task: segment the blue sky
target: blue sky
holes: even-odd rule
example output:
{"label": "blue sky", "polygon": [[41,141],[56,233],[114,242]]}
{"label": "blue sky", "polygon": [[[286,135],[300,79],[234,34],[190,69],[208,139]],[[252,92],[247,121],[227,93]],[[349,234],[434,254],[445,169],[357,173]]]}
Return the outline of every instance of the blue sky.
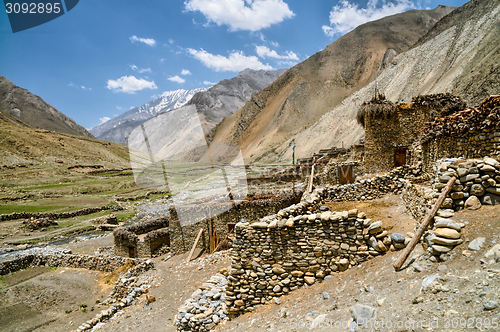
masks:
{"label": "blue sky", "polygon": [[146,1],[110,0],[81,0],[73,10],[54,20],[34,28],[13,34],[2,2],[0,6],[0,75],[5,76],[15,84],[36,94],[83,126],[88,128],[151,100],[166,91],[207,87],[224,79],[233,77],[247,67],[255,69],[274,69],[287,68],[304,60],[309,56],[319,51],[356,26],[370,20],[414,8],[435,8],[438,4],[462,6],[466,0],[369,0],[310,0],[150,0]]}

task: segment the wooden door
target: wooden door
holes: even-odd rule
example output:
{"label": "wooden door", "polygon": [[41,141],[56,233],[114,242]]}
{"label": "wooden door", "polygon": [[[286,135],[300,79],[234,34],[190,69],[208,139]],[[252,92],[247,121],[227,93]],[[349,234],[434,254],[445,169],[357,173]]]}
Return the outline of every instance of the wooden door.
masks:
{"label": "wooden door", "polygon": [[129,257],[131,258],[135,258],[135,248],[133,247],[129,247]]}
{"label": "wooden door", "polygon": [[339,181],[341,185],[351,183],[355,182],[354,181],[353,166],[339,166],[338,169],[339,177]]}
{"label": "wooden door", "polygon": [[395,163],[395,167],[406,165],[406,148],[396,148],[395,151],[394,159]]}

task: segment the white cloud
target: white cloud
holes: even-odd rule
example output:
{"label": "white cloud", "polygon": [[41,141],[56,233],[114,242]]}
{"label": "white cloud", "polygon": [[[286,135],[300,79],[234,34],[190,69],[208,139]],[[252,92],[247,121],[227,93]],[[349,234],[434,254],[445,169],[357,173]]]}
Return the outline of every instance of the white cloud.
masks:
{"label": "white cloud", "polygon": [[257,31],[270,26],[281,22],[285,19],[293,17],[295,15],[283,0],[186,0],[185,5],[186,11],[200,11],[208,21],[220,25],[228,25],[231,31],[242,30]]}
{"label": "white cloud", "polygon": [[150,73],[152,72],[150,68],[148,68],[142,69],[144,68],[139,68],[135,65],[130,65],[131,69],[139,73],[143,73],[146,72]]}
{"label": "white cloud", "polygon": [[168,80],[179,83],[183,84],[186,80],[177,75],[176,76],[172,76],[168,78]]}
{"label": "white cloud", "polygon": [[110,120],[110,118],[108,117],[103,117],[98,120],[100,120],[100,124],[102,124]]}
{"label": "white cloud", "polygon": [[274,50],[270,50],[268,47],[264,46],[256,46],[256,53],[257,53],[259,57],[264,58],[268,57],[277,59],[288,60],[294,60],[298,61],[299,59],[297,55],[293,52],[289,51],[286,52],[286,55],[280,55]]}
{"label": "white cloud", "polygon": [[92,89],[93,88],[89,88],[82,85],[75,85],[74,83],[70,82],[68,85],[68,86],[73,87],[77,89],[87,90],[91,91]]}
{"label": "white cloud", "polygon": [[107,88],[116,92],[122,92],[126,93],[133,94],[138,91],[145,89],[157,89],[157,87],[153,81],[149,82],[149,81],[142,79],[138,79],[133,76],[124,76],[116,80],[107,80]]}
{"label": "white cloud", "polygon": [[131,42],[133,43],[137,42],[141,42],[146,44],[150,46],[154,46],[156,45],[156,41],[154,39],[150,38],[138,38],[138,37],[134,35],[135,36],[130,37]]}
{"label": "white cloud", "polygon": [[248,68],[256,70],[264,69],[265,70],[271,70],[274,68],[268,64],[262,64],[256,56],[245,56],[243,52],[239,51],[234,51],[227,57],[212,54],[202,49],[200,50],[188,49],[188,52],[195,58],[202,62],[205,66],[213,69],[216,71],[229,71],[238,72]]}
{"label": "white cloud", "polygon": [[115,107],[119,110],[123,110],[123,108],[119,106],[117,106]]}
{"label": "white cloud", "polygon": [[189,70],[183,69],[181,73],[181,75],[191,75],[191,72]]}
{"label": "white cloud", "polygon": [[[333,7],[329,15],[330,24],[322,27],[323,31],[327,36],[332,37],[336,34],[344,34],[352,30],[356,27],[370,21],[374,21],[383,17],[403,12],[415,7],[414,3],[409,0],[395,0],[389,1],[369,0],[366,8],[359,8],[358,4],[349,2],[348,0],[341,0],[337,5]],[[379,7],[379,1],[381,5]]]}
{"label": "white cloud", "polygon": [[212,86],[216,84],[217,83],[215,83],[208,81],[204,81],[203,84],[206,85],[212,85]]}

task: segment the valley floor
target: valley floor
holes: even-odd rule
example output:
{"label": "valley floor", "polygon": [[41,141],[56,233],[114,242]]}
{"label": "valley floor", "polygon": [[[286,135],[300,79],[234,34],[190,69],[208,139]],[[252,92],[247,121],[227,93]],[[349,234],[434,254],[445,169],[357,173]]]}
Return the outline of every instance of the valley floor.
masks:
{"label": "valley floor", "polygon": [[[251,312],[219,325],[215,331],[243,330],[247,331],[366,330],[395,331],[418,331],[429,330],[440,331],[493,330],[500,319],[499,297],[500,291],[500,263],[490,264],[484,254],[500,240],[500,209],[493,206],[483,206],[479,211],[458,211],[453,219],[467,224],[463,231],[465,242],[448,254],[446,261],[437,262],[418,245],[403,270],[396,273],[391,265],[400,252],[389,252],[344,272],[334,274],[322,283],[307,286],[260,307]],[[3,331],[72,331],[96,313],[89,309],[100,310],[97,300],[105,298],[110,290],[104,274],[82,270],[38,267],[20,271],[3,278],[1,282],[0,323]],[[151,282],[150,294],[156,296],[156,301],[150,304],[139,303],[125,309],[106,323],[95,327],[99,331],[177,331],[173,324],[178,307],[204,282],[223,268],[231,265],[228,251],[199,257],[189,263],[185,262],[187,254],[173,257],[167,255],[153,259],[156,267],[145,275]],[[383,198],[368,202],[330,203],[331,210],[359,209],[377,220],[383,220],[384,226],[394,231],[405,233],[414,229],[414,221],[406,213],[398,195],[389,195]],[[98,248],[112,245],[112,235],[61,245],[77,253],[91,253]],[[355,327],[352,323],[353,309],[375,316],[372,328],[368,325]],[[485,237],[486,241],[480,251],[467,250],[468,243],[478,237]],[[423,290],[422,284],[431,274],[440,276]]]}

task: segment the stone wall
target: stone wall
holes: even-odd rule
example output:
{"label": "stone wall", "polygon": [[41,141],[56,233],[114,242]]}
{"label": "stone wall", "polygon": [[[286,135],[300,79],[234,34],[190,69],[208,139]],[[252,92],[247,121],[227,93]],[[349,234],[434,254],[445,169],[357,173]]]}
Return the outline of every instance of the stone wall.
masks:
{"label": "stone wall", "polygon": [[354,201],[371,200],[391,192],[398,193],[403,189],[404,182],[403,180],[408,174],[412,174],[411,172],[412,168],[408,166],[401,166],[385,174],[380,174],[370,179],[361,180],[351,184],[330,186],[326,186],[327,198],[332,201]]}
{"label": "stone wall", "polygon": [[399,119],[398,115],[393,115],[386,118],[367,116],[365,118],[365,165],[367,172],[372,173],[390,171],[394,166],[394,152],[397,145],[398,139],[401,133]]}
{"label": "stone wall", "polygon": [[34,219],[46,218],[53,219],[64,219],[71,218],[79,216],[91,214],[102,211],[107,210],[111,210],[116,211],[123,210],[123,207],[119,205],[111,205],[105,205],[105,206],[90,208],[86,208],[71,212],[54,213],[50,212],[40,212],[36,213],[22,212],[16,212],[9,214],[0,214],[0,221],[35,218]]}
{"label": "stone wall", "polygon": [[431,183],[427,185],[423,185],[413,184],[409,182],[405,183],[402,197],[406,204],[406,208],[417,221],[421,221],[425,215],[433,206],[446,184],[454,175],[457,179],[451,191],[447,196],[440,208],[443,209],[448,209],[456,211],[464,209],[478,209],[483,205],[493,205],[500,204],[500,163],[497,159],[486,157],[482,159],[443,159],[435,163],[432,168],[434,173]]}
{"label": "stone wall", "polygon": [[423,169],[427,172],[432,172],[432,167],[435,162],[442,158],[462,157],[466,159],[477,158],[488,156],[496,158],[500,157],[500,124],[495,127],[477,131],[468,132],[462,136],[452,135],[438,136],[422,144],[423,154]]}
{"label": "stone wall", "polygon": [[132,259],[114,256],[110,257],[72,254],[70,250],[39,248],[34,248],[14,255],[6,260],[0,263],[0,275],[11,273],[30,266],[50,266],[63,267],[82,268],[104,272],[111,272],[129,262],[136,264],[136,260]]}
{"label": "stone wall", "polygon": [[[210,220],[212,223],[213,229],[222,241],[229,233],[228,224],[237,224],[238,222],[256,220],[264,216],[275,213],[282,208],[286,207],[298,202],[303,192],[286,192],[277,197],[245,201],[214,217],[187,225],[181,226],[175,207],[170,209],[170,216],[171,220],[170,227],[170,242],[173,255],[181,254],[191,250],[200,228],[204,229],[203,235],[198,243],[197,248],[208,248],[208,232]],[[218,208],[208,204],[200,205],[186,208],[196,210],[196,215],[203,215],[205,210],[208,214],[210,209]]]}
{"label": "stone wall", "polygon": [[[259,221],[253,223],[241,222],[236,225],[236,238],[233,244],[233,263],[230,270],[226,290],[226,302],[230,314],[236,315],[253,310],[255,306],[265,303],[271,299],[288,293],[304,285],[321,281],[329,274],[349,268],[387,251],[394,243],[387,231],[382,231],[382,222],[372,222],[364,213],[357,210],[338,212],[320,211],[319,206],[327,196],[326,190],[318,190],[301,202],[281,210],[277,214],[263,218]],[[404,247],[405,236],[400,235],[394,245],[400,249]]]}

